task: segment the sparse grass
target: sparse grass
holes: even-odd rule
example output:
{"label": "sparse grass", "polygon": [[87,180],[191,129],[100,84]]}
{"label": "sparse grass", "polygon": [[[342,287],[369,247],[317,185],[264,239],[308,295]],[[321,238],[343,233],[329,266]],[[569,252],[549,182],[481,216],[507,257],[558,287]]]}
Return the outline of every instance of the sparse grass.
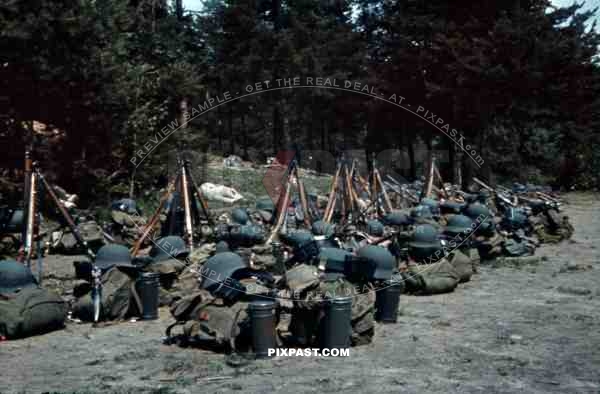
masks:
{"label": "sparse grass", "polygon": [[[217,184],[221,184],[235,189],[244,196],[244,200],[240,201],[237,206],[253,208],[258,197],[268,195],[263,183],[263,179],[267,171],[267,167],[253,168],[244,167],[238,168],[217,167],[211,166],[206,169],[207,180],[202,181]],[[329,175],[318,176],[310,174],[306,174],[301,171],[301,176],[307,193],[313,193],[326,194],[330,186],[332,177]],[[144,193],[137,198],[137,202],[144,215],[149,216],[156,210],[161,196],[161,191],[153,190],[148,193]],[[216,209],[230,207],[230,205],[224,203],[213,201],[208,202],[210,209]],[[201,182],[200,169],[194,172],[194,177],[199,183]],[[106,212],[102,215],[108,217],[108,213]]]}

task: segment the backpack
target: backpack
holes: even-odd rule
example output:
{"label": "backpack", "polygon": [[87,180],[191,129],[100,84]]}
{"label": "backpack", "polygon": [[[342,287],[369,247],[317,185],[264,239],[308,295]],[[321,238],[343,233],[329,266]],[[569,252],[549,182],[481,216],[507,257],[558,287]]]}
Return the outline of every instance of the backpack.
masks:
{"label": "backpack", "polygon": [[[194,293],[176,301],[170,306],[171,315],[177,320],[166,329],[167,343],[177,343],[183,346],[191,346],[220,351],[227,351],[248,350],[251,344],[250,321],[247,313],[248,303],[239,301],[232,305],[225,305],[221,299],[213,297],[210,293],[204,290],[199,290]],[[177,335],[172,334],[173,328],[179,325],[183,326],[181,334]]]}
{"label": "backpack", "polygon": [[419,293],[428,295],[452,292],[457,286],[461,278],[455,267],[444,258],[441,261],[431,264],[422,265],[411,267],[411,274],[417,277],[421,285]]}
{"label": "backpack", "polygon": [[454,268],[458,274],[460,279],[460,283],[468,282],[474,272],[473,261],[472,263],[471,258],[459,250],[454,250],[449,254],[448,258],[449,262]]}
{"label": "backpack", "polygon": [[67,313],[67,305],[58,295],[45,289],[37,287],[29,287],[21,290],[17,293],[0,295],[0,334],[9,339],[22,338],[30,336],[49,332],[63,328]]}

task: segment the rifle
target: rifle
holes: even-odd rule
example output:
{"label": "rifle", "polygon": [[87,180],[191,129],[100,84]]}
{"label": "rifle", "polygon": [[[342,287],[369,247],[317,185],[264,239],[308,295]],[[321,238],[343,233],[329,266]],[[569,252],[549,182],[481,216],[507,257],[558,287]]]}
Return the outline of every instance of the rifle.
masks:
{"label": "rifle", "polygon": [[31,259],[33,252],[34,235],[36,222],[36,200],[38,196],[37,189],[36,175],[31,175],[29,182],[29,191],[27,194],[29,198],[27,202],[26,219],[27,217],[25,232],[23,259],[29,268],[31,265]]}
{"label": "rifle", "polygon": [[295,172],[298,185],[298,189],[300,197],[301,206],[304,213],[303,218],[304,223],[306,227],[310,228],[311,224],[311,214],[309,208],[304,186],[302,181],[299,175],[299,171],[297,165],[295,168]]}
{"label": "rifle", "polygon": [[512,207],[516,207],[518,205],[509,199],[504,196],[501,195],[500,192],[486,184],[482,181],[475,177],[472,177],[473,181],[485,189],[493,193],[502,201],[512,206]]}
{"label": "rifle", "polygon": [[323,216],[326,223],[329,223],[332,215],[335,203],[336,191],[338,180],[339,175],[341,171],[341,163],[338,162],[336,172],[332,181],[329,196],[328,202]]}
{"label": "rifle", "polygon": [[168,185],[165,193],[159,202],[159,206],[149,221],[144,228],[140,237],[134,244],[131,250],[131,254],[135,257],[140,249],[144,241],[150,234],[153,230],[160,219],[160,215],[168,199],[175,189],[175,185],[178,178],[174,178]]}
{"label": "rifle", "polygon": [[434,170],[435,162],[435,158],[432,154],[430,160],[426,181],[419,200],[423,200],[424,198],[428,198],[431,193],[433,186]]}
{"label": "rifle", "polygon": [[439,190],[440,190],[443,195],[446,199],[449,198],[447,191],[445,189],[443,180],[439,171],[436,164],[435,166],[434,164],[434,173],[440,183],[441,186]]}
{"label": "rifle", "polygon": [[389,212],[392,212],[393,208],[385,187],[384,183],[383,183],[379,172],[376,168],[374,171],[376,181],[378,182],[381,188],[385,203]]}
{"label": "rifle", "polygon": [[181,174],[181,185],[183,193],[184,206],[185,224],[185,238],[188,244],[190,252],[193,250],[193,229],[191,213],[191,208],[189,192],[189,187],[187,173],[187,169],[179,157],[178,161],[180,162]]}
{"label": "rifle", "polygon": [[283,194],[279,200],[280,204],[276,223],[269,237],[266,242],[267,245],[271,244],[271,243],[277,234],[282,225],[285,218],[284,215],[287,215],[287,209],[289,202],[289,197],[291,186],[288,178],[285,190]]}
{"label": "rifle", "polygon": [[198,185],[195,181],[191,172],[189,169],[189,162],[184,160],[184,165],[187,170],[188,177],[188,181],[190,182],[193,191],[207,220],[211,226],[215,224],[211,217],[209,212],[208,205]]}
{"label": "rifle", "polygon": [[[102,285],[101,278],[101,270],[94,262],[96,257],[93,251],[88,247],[87,243],[83,238],[73,219],[43,175],[37,166],[34,166],[34,175],[32,179],[32,184],[34,184],[36,177],[47,191],[55,205],[56,205],[71,231],[76,241],[84,250],[92,262],[92,275],[93,279],[92,298],[94,309],[94,323],[98,322],[100,314],[101,304]],[[41,272],[41,267],[38,267],[38,271]]]}

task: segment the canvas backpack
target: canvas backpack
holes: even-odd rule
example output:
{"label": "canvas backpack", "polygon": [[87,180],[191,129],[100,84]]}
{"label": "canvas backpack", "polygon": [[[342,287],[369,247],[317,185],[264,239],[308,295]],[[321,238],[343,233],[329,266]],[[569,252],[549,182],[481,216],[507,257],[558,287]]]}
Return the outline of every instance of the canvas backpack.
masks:
{"label": "canvas backpack", "polygon": [[27,287],[16,293],[6,294],[0,295],[0,335],[4,336],[8,339],[21,338],[44,333],[63,328],[67,312],[67,305],[58,295],[45,289],[37,287]]}
{"label": "canvas backpack", "polygon": [[[248,350],[250,346],[250,321],[247,313],[248,303],[239,301],[232,305],[225,305],[221,299],[213,297],[210,293],[204,290],[199,290],[194,293],[178,300],[171,305],[170,310],[175,322],[168,327],[166,331],[167,343],[177,343],[183,346],[191,346],[220,351],[227,351]],[[177,326],[182,326],[181,333],[176,335],[173,330]]]}

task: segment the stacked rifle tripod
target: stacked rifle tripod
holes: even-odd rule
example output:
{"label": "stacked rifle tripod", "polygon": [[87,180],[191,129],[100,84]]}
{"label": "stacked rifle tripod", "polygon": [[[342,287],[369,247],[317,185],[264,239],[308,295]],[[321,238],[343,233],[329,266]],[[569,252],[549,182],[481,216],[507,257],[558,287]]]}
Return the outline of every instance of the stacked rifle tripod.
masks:
{"label": "stacked rifle tripod", "polygon": [[209,213],[208,207],[200,189],[194,179],[189,167],[189,161],[182,159],[179,153],[177,156],[177,174],[168,184],[165,194],[161,198],[159,205],[155,212],[142,230],[141,235],[134,244],[131,250],[132,256],[136,256],[141,248],[145,240],[149,238],[156,230],[159,224],[161,214],[166,208],[167,212],[166,231],[169,234],[174,234],[177,230],[178,217],[183,216],[183,238],[188,246],[190,253],[194,247],[194,227],[199,226],[203,222],[199,210],[203,213],[205,220],[210,226],[214,225],[213,221]]}
{"label": "stacked rifle tripod", "polygon": [[37,249],[37,266],[38,284],[42,283],[42,249],[39,231],[42,218],[40,212],[40,203],[42,196],[46,193],[58,210],[70,229],[77,243],[85,252],[92,262],[92,297],[94,308],[94,323],[99,320],[102,286],[100,278],[101,270],[93,263],[95,259],[95,253],[88,247],[72,217],[64,205],[57,196],[54,190],[45,178],[37,164],[32,161],[30,153],[26,151],[25,158],[25,186],[24,190],[25,212],[24,218],[25,224],[23,232],[23,244],[20,250],[18,259],[30,268],[34,250]]}
{"label": "stacked rifle tripod", "polygon": [[[378,170],[373,159],[370,173],[367,179],[363,178],[358,171],[355,160],[349,162],[346,160],[340,160],[331,184],[328,198],[328,202],[323,215],[323,220],[330,224],[337,206],[341,224],[349,224],[360,218],[366,219],[368,212],[373,211],[377,216],[393,210],[392,204]],[[364,200],[360,198],[361,194],[367,196],[371,203],[366,204]]]}
{"label": "stacked rifle tripod", "polygon": [[32,161],[29,151],[25,153],[25,181],[24,196],[25,206],[23,238],[23,244],[19,252],[19,260],[31,268],[31,263],[35,248],[37,255],[37,266],[38,282],[41,283],[42,279],[42,254],[41,237],[39,233],[40,226],[42,219],[40,212],[40,202],[45,193],[50,197],[51,202],[55,205],[71,231],[78,244],[93,261],[95,259],[95,255],[84,240],[76,224],[66,208],[60,200],[52,187],[47,181],[37,164]]}

